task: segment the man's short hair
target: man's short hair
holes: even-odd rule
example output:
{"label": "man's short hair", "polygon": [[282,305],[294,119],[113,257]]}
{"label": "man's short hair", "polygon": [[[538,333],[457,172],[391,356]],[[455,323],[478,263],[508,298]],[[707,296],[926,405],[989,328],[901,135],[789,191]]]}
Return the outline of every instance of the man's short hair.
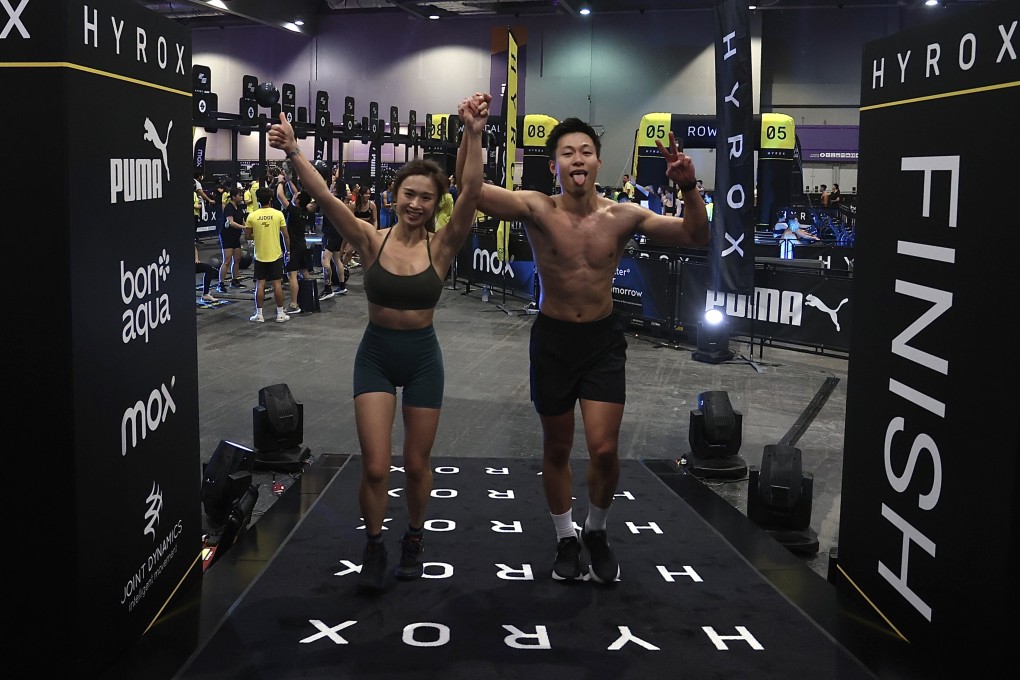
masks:
{"label": "man's short hair", "polygon": [[546,151],[550,159],[555,159],[557,145],[560,138],[567,134],[574,133],[582,133],[588,135],[592,140],[595,147],[596,157],[600,159],[601,147],[601,142],[599,137],[593,128],[587,123],[575,117],[571,117],[560,122],[553,127],[547,139],[546,146]]}
{"label": "man's short hair", "polygon": [[263,187],[257,190],[256,195],[257,200],[260,206],[264,206],[269,204],[272,200],[273,196],[273,191],[267,187]]}

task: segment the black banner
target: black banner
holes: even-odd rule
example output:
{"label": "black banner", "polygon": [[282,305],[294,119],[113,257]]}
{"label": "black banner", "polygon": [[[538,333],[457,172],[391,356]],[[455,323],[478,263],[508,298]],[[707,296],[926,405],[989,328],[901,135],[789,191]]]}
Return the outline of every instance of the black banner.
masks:
{"label": "black banner", "polygon": [[[44,105],[34,107],[29,117],[17,105],[6,106],[0,116],[5,128],[25,133],[10,135],[5,148],[25,176],[50,177],[59,166],[65,177],[50,193],[48,264],[74,287],[61,303],[23,310],[17,323],[5,325],[4,349],[13,360],[5,367],[5,385],[10,388],[4,417],[28,438],[24,458],[39,459],[38,476],[7,488],[9,507],[29,509],[35,537],[44,539],[49,557],[33,560],[26,571],[32,583],[44,584],[46,600],[62,604],[59,616],[46,606],[21,607],[17,624],[27,630],[45,630],[58,619],[64,640],[60,661],[69,677],[96,677],[142,636],[175,593],[185,593],[200,582],[202,537],[194,255],[192,220],[192,42],[187,28],[129,0],[9,1],[0,10],[0,72],[6,91],[40,93]],[[31,258],[14,258],[8,263],[10,276],[23,282],[39,274]]]}
{"label": "black banner", "polygon": [[712,221],[711,265],[711,288],[725,293],[747,293],[753,286],[753,259],[750,248],[754,223],[754,152],[755,148],[750,35],[746,0],[722,0],[716,4],[716,106],[718,123],[715,205]]}
{"label": "black banner", "polygon": [[205,173],[205,154],[208,137],[204,136],[197,139],[194,146],[194,168],[196,172]]}
{"label": "black banner", "polygon": [[708,309],[717,309],[725,315],[731,334],[765,340],[843,352],[849,351],[850,335],[852,279],[844,275],[832,275],[824,270],[800,270],[794,266],[774,265],[758,265],[753,268],[754,288],[750,294],[723,293],[705,288],[708,277],[708,264],[682,261],[679,272],[679,294],[675,296],[677,303],[675,321],[678,327],[696,327]]}
{"label": "black banner", "polygon": [[[1018,532],[1018,363],[1009,356],[998,358],[993,330],[1013,317],[1018,290],[1015,261],[1016,215],[1011,205],[991,196],[990,187],[1016,187],[1020,181],[1020,135],[1015,134],[1020,68],[1017,2],[990,3],[865,45],[862,59],[859,210],[867,229],[859,232],[855,245],[856,312],[849,367],[839,551],[840,572],[910,643],[946,668],[946,677],[992,677],[1013,660]],[[981,123],[962,132],[959,124],[977,115]]]}

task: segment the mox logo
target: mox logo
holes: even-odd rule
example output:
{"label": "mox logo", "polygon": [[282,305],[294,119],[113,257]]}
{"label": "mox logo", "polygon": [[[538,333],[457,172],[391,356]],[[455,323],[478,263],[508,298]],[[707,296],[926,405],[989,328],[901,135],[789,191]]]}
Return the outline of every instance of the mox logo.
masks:
{"label": "mox logo", "polygon": [[142,140],[148,142],[159,152],[159,156],[144,158],[111,158],[109,162],[110,174],[110,204],[126,202],[161,199],[163,195],[164,173],[166,182],[170,182],[170,171],[167,152],[173,121],[169,121],[165,135],[161,136],[150,118],[146,117],[142,126],[143,130]]}
{"label": "mox logo", "polygon": [[8,19],[4,27],[0,33],[0,39],[7,39],[11,34],[12,30],[16,30],[22,38],[29,39],[31,36],[23,22],[21,21],[20,16],[29,3],[29,0],[22,0],[16,9],[14,8],[9,0],[0,0],[0,4],[8,15]]}

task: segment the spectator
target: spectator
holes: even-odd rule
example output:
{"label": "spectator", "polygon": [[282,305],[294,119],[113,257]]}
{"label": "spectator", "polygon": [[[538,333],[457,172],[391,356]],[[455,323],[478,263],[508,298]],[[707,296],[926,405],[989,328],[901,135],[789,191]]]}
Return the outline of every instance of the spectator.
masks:
{"label": "spectator", "polygon": [[[259,189],[256,195],[260,208],[248,215],[245,224],[247,236],[253,240],[255,248],[253,267],[256,281],[255,298],[255,313],[249,320],[258,323],[264,323],[262,307],[267,281],[272,285],[277,311],[276,321],[280,323],[288,321],[290,317],[284,309],[285,301],[282,288],[282,279],[284,275],[284,256],[290,249],[290,240],[285,218],[282,212],[270,206],[274,193],[267,186]],[[282,234],[285,248],[281,249],[280,234]]]}

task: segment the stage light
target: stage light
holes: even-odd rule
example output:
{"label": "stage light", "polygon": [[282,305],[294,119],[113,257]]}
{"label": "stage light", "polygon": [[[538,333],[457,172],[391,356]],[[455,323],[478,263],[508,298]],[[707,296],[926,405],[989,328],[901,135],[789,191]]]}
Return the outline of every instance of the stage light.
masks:
{"label": "stage light", "polygon": [[693,360],[709,363],[721,363],[734,358],[734,352],[729,349],[729,335],[725,316],[717,309],[712,309],[707,311],[704,318],[697,328],[697,349],[692,356]]}
{"label": "stage light", "polygon": [[812,509],[813,476],[802,471],[802,455],[800,449],[789,445],[776,444],[765,446],[760,467],[753,466],[749,469],[747,499],[747,517],[792,552],[804,555],[817,554],[819,546],[817,534],[809,527]]}
{"label": "stage light", "polygon": [[579,14],[583,16],[588,16],[591,12],[591,8],[586,3],[579,8]]}
{"label": "stage light", "polygon": [[690,411],[688,440],[692,451],[685,456],[686,463],[693,474],[700,477],[739,479],[747,473],[748,467],[744,459],[737,454],[742,442],[742,413],[733,410],[727,391],[707,391],[698,395],[697,408]]}
{"label": "stage light", "polygon": [[210,521],[220,525],[228,519],[232,506],[251,484],[251,474],[254,462],[254,453],[251,449],[229,441],[221,440],[208,462],[204,465],[201,498],[205,512]]}
{"label": "stage light", "polygon": [[303,445],[303,404],[295,400],[286,384],[277,384],[262,388],[259,392],[259,405],[253,408],[253,436],[255,447],[254,469],[290,472],[299,471],[310,459],[310,450]]}

